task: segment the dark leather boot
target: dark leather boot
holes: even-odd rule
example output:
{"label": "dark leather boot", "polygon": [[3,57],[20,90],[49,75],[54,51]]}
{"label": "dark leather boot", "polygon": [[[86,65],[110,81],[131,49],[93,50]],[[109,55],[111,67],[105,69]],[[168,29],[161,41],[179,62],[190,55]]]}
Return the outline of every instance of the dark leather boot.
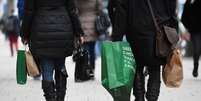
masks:
{"label": "dark leather boot", "polygon": [[56,95],[54,82],[46,81],[43,80],[42,83],[42,87],[44,94],[44,98],[45,96],[46,101],[58,101],[56,99]]}
{"label": "dark leather boot", "polygon": [[194,63],[194,67],[193,71],[192,75],[193,73],[193,77],[198,77],[198,63]]}
{"label": "dark leather boot", "polygon": [[141,69],[136,71],[135,79],[134,80],[133,93],[135,97],[135,101],[145,101],[144,94],[145,96],[145,78],[143,72],[143,68],[141,68]]}
{"label": "dark leather boot", "polygon": [[56,87],[56,91],[57,99],[56,97],[57,101],[64,101],[66,93],[67,78],[68,76],[65,68],[61,70],[56,70],[55,73]]}

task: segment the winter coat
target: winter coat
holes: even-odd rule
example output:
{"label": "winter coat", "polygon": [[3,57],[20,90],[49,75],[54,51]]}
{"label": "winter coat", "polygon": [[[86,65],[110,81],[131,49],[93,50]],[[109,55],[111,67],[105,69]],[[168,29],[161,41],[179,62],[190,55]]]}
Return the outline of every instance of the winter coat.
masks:
{"label": "winter coat", "polygon": [[181,20],[186,28],[187,28],[190,33],[191,31],[191,34],[194,33],[200,32],[201,30],[201,16],[199,12],[201,11],[199,11],[201,8],[201,0],[194,0],[196,1],[192,3],[189,1],[187,1],[184,6],[184,10],[182,15],[182,19]]}
{"label": "winter coat", "polygon": [[[137,65],[148,66],[153,66],[160,65],[164,63],[164,60],[157,58],[155,52],[155,48],[156,32],[148,5],[146,0],[119,0],[117,1],[121,1],[120,7],[119,7],[122,14],[117,14],[119,19],[115,19],[115,23],[120,26],[115,27],[113,32],[115,32],[113,36],[113,39],[117,38],[118,39],[122,34],[126,34],[127,39],[130,44],[132,49],[134,53],[137,64]],[[154,12],[157,20],[160,25],[167,24],[171,26],[176,28],[177,26],[177,21],[175,20],[176,16],[176,0],[150,0]],[[120,21],[118,22],[116,22],[116,21]]]}
{"label": "winter coat", "polygon": [[83,29],[85,34],[84,37],[86,42],[92,41],[96,41],[96,40],[98,36],[98,35],[95,29],[95,20],[97,16],[97,13],[103,9],[102,4],[102,0],[75,0],[77,1],[77,5],[79,12],[79,17],[81,22],[82,28]]}
{"label": "winter coat", "polygon": [[74,37],[83,34],[76,12],[77,12],[75,7],[74,0],[25,0],[25,14],[23,18],[21,32],[21,37],[24,39],[29,39],[29,44],[32,54],[39,57],[61,58],[66,57],[72,55],[72,52],[74,48]]}

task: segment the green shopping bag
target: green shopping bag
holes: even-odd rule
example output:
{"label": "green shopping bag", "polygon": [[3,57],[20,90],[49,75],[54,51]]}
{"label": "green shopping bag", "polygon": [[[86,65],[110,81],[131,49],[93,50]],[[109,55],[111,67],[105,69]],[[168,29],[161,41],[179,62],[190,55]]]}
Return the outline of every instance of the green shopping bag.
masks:
{"label": "green shopping bag", "polygon": [[17,57],[16,73],[17,84],[22,84],[20,85],[26,84],[27,79],[26,64],[25,54],[25,50],[18,50]]}
{"label": "green shopping bag", "polygon": [[103,42],[102,45],[101,55],[102,63],[102,84],[113,97],[114,99],[114,101],[130,101],[130,96],[131,90],[133,86],[133,82],[135,71],[136,66],[133,54],[132,55],[132,51],[128,42]]}

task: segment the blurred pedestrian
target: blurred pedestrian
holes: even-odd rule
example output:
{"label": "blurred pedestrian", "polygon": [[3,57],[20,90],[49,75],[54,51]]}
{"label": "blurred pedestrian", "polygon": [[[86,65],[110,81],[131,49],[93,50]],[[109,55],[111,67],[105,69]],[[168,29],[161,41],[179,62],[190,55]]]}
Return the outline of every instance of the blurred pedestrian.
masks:
{"label": "blurred pedestrian", "polygon": [[[123,34],[125,34],[128,42],[130,43],[132,49],[136,60],[137,66],[136,73],[134,81],[133,89],[133,93],[135,97],[135,101],[145,101],[145,96],[147,100],[148,101],[157,101],[160,91],[160,82],[161,84],[160,77],[160,69],[161,65],[164,65],[164,61],[156,57],[155,50],[156,30],[154,25],[152,16],[148,5],[148,1],[146,0],[117,0],[114,2],[110,2],[115,4],[115,7],[109,7],[114,9],[109,11],[113,11],[112,16],[113,20],[113,33],[112,38],[114,41],[118,41],[122,39]],[[150,0],[153,10],[154,14],[156,15],[155,17],[160,25],[168,25],[171,27],[177,28],[176,11],[176,0]],[[149,77],[147,87],[147,92],[145,89],[145,75],[144,77],[143,71],[145,66],[149,67],[148,68],[148,73]]]}
{"label": "blurred pedestrian", "polygon": [[[77,10],[75,6],[74,0],[25,0],[24,13],[21,30],[21,35],[23,43],[28,43],[30,51],[32,52],[32,55],[38,58],[40,66],[42,73],[42,87],[46,101],[64,101],[66,93],[67,77],[68,77],[65,65],[65,58],[72,55],[72,52],[74,48],[74,41],[75,37],[83,39],[82,37],[83,33],[77,14]],[[54,78],[53,76],[54,73]]]}
{"label": "blurred pedestrian", "polygon": [[89,52],[90,62],[91,67],[90,74],[92,78],[94,77],[95,61],[95,44],[98,37],[98,33],[96,32],[95,25],[95,20],[98,15],[98,14],[102,13],[103,8],[102,5],[102,0],[76,0],[77,2],[77,4],[79,12],[79,17],[81,21],[81,24],[85,34],[84,37],[85,44],[88,51]]}
{"label": "blurred pedestrian", "polygon": [[201,8],[201,0],[187,0],[184,6],[184,10],[182,16],[182,21],[184,25],[187,29],[191,35],[191,39],[193,47],[193,56],[194,66],[193,71],[192,73],[193,77],[198,77],[199,57],[200,59],[201,51],[201,44],[200,46],[201,40],[201,17],[200,13],[198,13]]}
{"label": "blurred pedestrian", "polygon": [[4,34],[5,38],[6,41],[8,38],[8,36],[6,32],[5,26],[5,22],[7,18],[7,17],[4,13],[1,19],[1,23],[0,27],[1,27],[2,34]]}
{"label": "blurred pedestrian", "polygon": [[17,53],[18,48],[18,41],[19,33],[20,25],[18,17],[14,15],[14,10],[11,10],[11,14],[5,19],[4,26],[5,33],[6,33],[8,37],[9,43],[10,48],[11,56],[14,56],[14,46]]}

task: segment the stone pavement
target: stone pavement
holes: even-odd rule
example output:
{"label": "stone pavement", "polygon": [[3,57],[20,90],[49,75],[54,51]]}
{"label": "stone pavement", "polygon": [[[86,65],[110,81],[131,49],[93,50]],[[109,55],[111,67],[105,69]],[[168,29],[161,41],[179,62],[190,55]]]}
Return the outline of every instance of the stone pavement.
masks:
{"label": "stone pavement", "polygon": [[[8,44],[8,42],[5,42],[3,36],[2,38],[2,34],[0,34],[0,101],[45,101],[42,95],[43,95],[41,88],[41,86],[40,81],[36,81],[29,77],[26,85],[17,85],[16,82],[16,72],[15,74],[16,66],[15,68],[16,62],[16,56],[12,58],[10,56]],[[82,83],[76,83],[75,84],[73,75],[74,71],[74,64],[71,60],[71,57],[70,57],[66,59],[66,66],[69,74],[67,92],[67,97],[65,101],[113,101],[112,98],[107,92],[101,85],[100,72],[101,71],[100,58],[97,59],[96,64],[96,78],[94,81],[90,81]],[[170,89],[165,87],[163,83],[162,84],[160,98],[159,96],[159,101],[200,101],[201,97],[201,76],[196,79],[195,79],[191,76],[192,66],[192,60],[189,58],[185,58],[184,61],[184,80],[182,86],[178,89]],[[134,97],[131,97],[132,101],[133,101]],[[199,71],[200,71],[201,74],[201,68]]]}

